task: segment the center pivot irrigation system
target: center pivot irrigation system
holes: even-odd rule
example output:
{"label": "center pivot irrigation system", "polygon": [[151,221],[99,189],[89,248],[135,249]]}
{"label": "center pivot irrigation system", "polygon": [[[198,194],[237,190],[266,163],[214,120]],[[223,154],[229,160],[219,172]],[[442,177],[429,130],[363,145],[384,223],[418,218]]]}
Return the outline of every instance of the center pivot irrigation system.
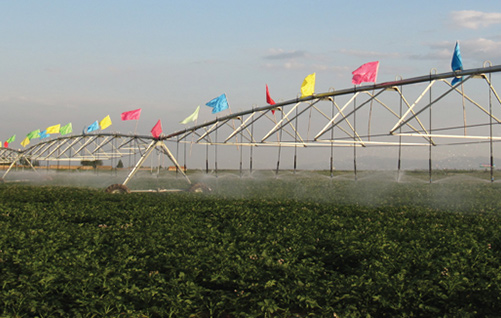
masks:
{"label": "center pivot irrigation system", "polygon": [[[294,171],[297,164],[297,148],[323,147],[330,150],[330,168],[332,176],[335,147],[352,147],[355,177],[357,170],[357,147],[398,147],[398,161],[397,168],[400,173],[402,148],[410,146],[424,147],[428,152],[430,183],[432,171],[432,148],[443,145],[462,145],[472,143],[488,143],[491,178],[494,182],[494,167],[493,144],[501,140],[501,100],[493,85],[492,76],[501,70],[501,66],[486,66],[482,68],[444,73],[431,72],[424,76],[315,94],[235,113],[156,138],[149,136],[103,133],[65,136],[41,142],[23,150],[0,148],[0,163],[9,166],[2,176],[3,180],[19,160],[26,162],[36,171],[33,162],[69,162],[107,160],[115,161],[124,157],[138,159],[122,184],[114,184],[107,188],[107,192],[129,192],[127,185],[149,156],[155,151],[166,156],[187,181],[192,191],[204,191],[209,189],[200,184],[193,184],[185,173],[186,163],[186,145],[205,145],[206,171],[209,171],[209,146],[215,150],[214,169],[217,175],[218,146],[232,146],[240,151],[240,170],[242,170],[243,147],[249,147],[250,169],[252,173],[253,147],[273,147],[277,149],[276,173],[280,170],[281,148],[294,148]],[[184,144],[184,167],[182,167],[167,145],[168,141],[173,144]],[[450,79],[461,77],[461,81],[452,87]]]}

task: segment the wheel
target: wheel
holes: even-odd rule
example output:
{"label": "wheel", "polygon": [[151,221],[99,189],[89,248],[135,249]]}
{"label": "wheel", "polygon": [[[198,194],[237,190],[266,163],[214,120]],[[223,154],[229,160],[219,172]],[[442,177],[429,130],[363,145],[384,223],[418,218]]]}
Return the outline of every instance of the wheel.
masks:
{"label": "wheel", "polygon": [[130,190],[125,185],[121,184],[115,184],[111,185],[105,189],[105,192],[110,193],[121,194],[130,193]]}
{"label": "wheel", "polygon": [[204,184],[200,183],[194,183],[188,190],[188,192],[201,193],[207,193],[212,191],[212,189]]}

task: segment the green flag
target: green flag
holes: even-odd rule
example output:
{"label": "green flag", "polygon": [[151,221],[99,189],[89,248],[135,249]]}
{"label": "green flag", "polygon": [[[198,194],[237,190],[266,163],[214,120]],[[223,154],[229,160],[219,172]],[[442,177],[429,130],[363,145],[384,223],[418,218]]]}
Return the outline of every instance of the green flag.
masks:
{"label": "green flag", "polygon": [[71,133],[72,131],[72,124],[71,122],[66,125],[62,126],[59,131],[61,135],[65,135]]}
{"label": "green flag", "polygon": [[40,136],[40,130],[38,129],[33,131],[29,133],[28,132],[27,138],[30,140],[34,138],[39,138]]}
{"label": "green flag", "polygon": [[14,135],[10,137],[7,141],[7,143],[11,143],[15,141],[16,136],[14,133]]}

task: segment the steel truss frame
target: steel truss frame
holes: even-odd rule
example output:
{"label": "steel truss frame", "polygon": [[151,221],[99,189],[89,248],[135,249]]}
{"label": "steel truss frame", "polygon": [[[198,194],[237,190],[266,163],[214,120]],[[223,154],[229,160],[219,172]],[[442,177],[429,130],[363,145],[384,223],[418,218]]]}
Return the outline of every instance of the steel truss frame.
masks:
{"label": "steel truss frame", "polygon": [[[304,97],[229,115],[167,135],[167,139],[177,137],[179,142],[215,145],[303,147],[337,147],[396,146],[408,145],[419,146],[440,145],[437,139],[484,140],[500,141],[501,137],[459,134],[431,133],[433,127],[425,125],[425,120],[421,118],[426,110],[431,110],[432,106],[437,106],[449,96],[459,94],[463,100],[485,114],[486,126],[491,120],[496,124],[500,124],[501,120],[492,112],[492,97],[489,98],[489,105],[482,105],[467,94],[464,90],[468,82],[477,79],[483,80],[487,84],[489,95],[493,96],[499,106],[501,99],[491,83],[490,74],[501,71],[501,65],[425,76],[414,78],[352,88]],[[367,110],[371,111],[376,106],[384,110],[389,118],[394,118],[390,126],[384,126],[379,134],[371,133],[370,128],[362,133],[356,119],[357,115]],[[428,84],[412,103],[403,93],[403,86],[413,85],[422,83]],[[398,105],[386,103],[383,98],[390,94],[396,95],[405,109],[404,113],[398,111]],[[447,80],[456,77],[463,77],[462,81],[453,86]],[[404,143],[398,137],[417,137],[413,141]],[[436,96],[431,97],[432,88],[442,93]],[[441,131],[457,129],[458,127],[442,127]],[[348,98],[342,104],[337,101],[342,97]],[[325,123],[318,127],[319,118]],[[463,129],[470,127],[465,121]],[[428,93],[430,98],[427,102],[425,97]],[[311,119],[317,115],[316,123]],[[275,112],[280,112],[278,119]],[[300,129],[299,125],[306,128]]]}
{"label": "steel truss frame", "polygon": [[[157,139],[150,136],[100,133],[66,136],[40,142],[22,151],[6,148],[0,148],[0,163],[12,163],[2,177],[5,177],[17,161],[24,157],[30,164],[34,161],[55,161],[110,160],[127,156],[141,156],[123,183],[127,184],[155,148],[168,157],[190,184],[189,179],[165,143],[170,142],[210,145],[291,147],[355,147],[384,146],[436,146],[447,144],[452,140],[457,143],[501,141],[501,137],[493,136],[493,126],[501,124],[501,119],[493,112],[493,104],[501,105],[501,99],[492,84],[491,73],[501,72],[501,65],[453,72],[429,75],[378,84],[361,86],[303,97],[228,115],[163,136]],[[431,122],[432,110],[439,108],[450,96],[460,96],[462,102],[464,122],[458,126],[432,127]],[[467,93],[467,84],[478,80],[486,84],[488,89],[488,104],[478,101]],[[484,116],[484,123],[468,124],[466,118],[466,104]],[[404,95],[403,89],[406,85],[420,90],[418,83],[425,86],[415,98]],[[468,134],[467,129],[489,125],[489,134]],[[456,76],[463,80],[453,86],[448,81]],[[367,127],[360,125],[360,117],[369,122]],[[376,109],[384,115],[376,117]],[[491,145],[491,171],[493,165]],[[457,133],[457,129],[463,129],[463,133]],[[385,124],[379,124],[382,117]],[[402,142],[403,136],[408,141]],[[377,124],[374,130],[373,121]]]}

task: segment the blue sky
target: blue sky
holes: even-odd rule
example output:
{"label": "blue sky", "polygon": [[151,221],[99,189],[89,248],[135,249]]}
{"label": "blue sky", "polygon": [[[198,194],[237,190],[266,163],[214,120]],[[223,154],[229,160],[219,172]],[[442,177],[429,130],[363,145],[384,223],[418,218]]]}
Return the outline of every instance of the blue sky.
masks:
{"label": "blue sky", "polygon": [[439,72],[448,72],[455,41],[459,39],[465,68],[480,68],[486,59],[496,65],[501,64],[501,9],[496,1],[303,1],[268,0],[258,1],[0,1],[0,28],[2,34],[0,46],[0,106],[2,110],[0,133],[1,142],[16,133],[15,149],[28,132],[57,124],[72,122],[76,132],[109,114],[114,124],[105,131],[131,132],[136,123],[120,122],[120,112],[139,108],[143,110],[137,133],[147,134],[158,119],[162,120],[164,132],[169,133],[184,128],[178,122],[193,112],[198,105],[202,106],[198,123],[215,118],[205,103],[225,92],[233,112],[265,105],[265,84],[269,85],[274,101],[294,99],[299,93],[302,80],[309,74],[316,72],[316,93],[351,87],[351,71],[369,61],[380,61],[378,82],[394,80],[397,75],[406,78],[425,75],[434,67]]}

